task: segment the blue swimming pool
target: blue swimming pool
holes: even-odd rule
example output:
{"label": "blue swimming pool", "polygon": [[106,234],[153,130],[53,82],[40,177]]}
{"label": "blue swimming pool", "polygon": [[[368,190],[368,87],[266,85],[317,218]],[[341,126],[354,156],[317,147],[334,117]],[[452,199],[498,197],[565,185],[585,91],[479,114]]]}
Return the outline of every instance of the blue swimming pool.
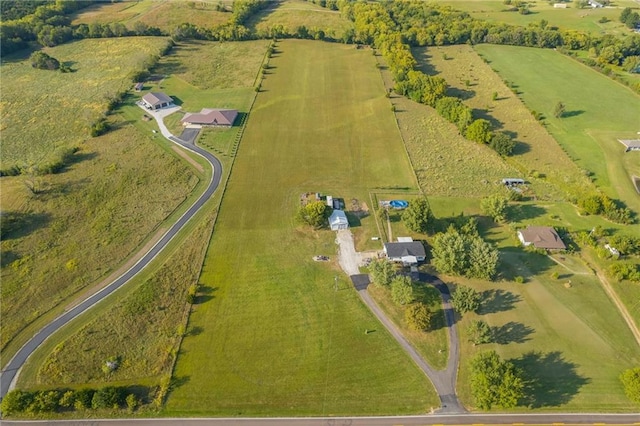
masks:
{"label": "blue swimming pool", "polygon": [[408,207],[408,202],[404,200],[393,200],[389,202],[389,204],[390,206],[397,209],[403,209]]}

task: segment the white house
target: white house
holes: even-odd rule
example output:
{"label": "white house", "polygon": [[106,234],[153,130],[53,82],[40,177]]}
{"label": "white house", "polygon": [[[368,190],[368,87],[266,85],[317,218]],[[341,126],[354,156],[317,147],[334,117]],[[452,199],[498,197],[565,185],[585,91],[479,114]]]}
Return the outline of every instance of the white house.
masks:
{"label": "white house", "polygon": [[401,262],[405,265],[414,265],[426,259],[426,253],[423,244],[420,242],[410,241],[412,242],[392,242],[384,244],[384,251],[390,261],[397,262]]}
{"label": "white house", "polygon": [[330,217],[329,216],[329,221],[330,229],[335,231],[340,230],[347,229],[349,225],[347,217],[344,211],[340,210],[334,210]]}

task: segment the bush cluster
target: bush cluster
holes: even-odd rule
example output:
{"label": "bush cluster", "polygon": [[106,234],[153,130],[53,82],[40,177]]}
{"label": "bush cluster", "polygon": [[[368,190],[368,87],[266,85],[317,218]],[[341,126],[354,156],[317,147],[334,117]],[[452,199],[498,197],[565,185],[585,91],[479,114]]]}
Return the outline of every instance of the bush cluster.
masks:
{"label": "bush cluster", "polygon": [[578,200],[578,206],[583,214],[592,215],[601,215],[614,222],[624,224],[630,224],[634,223],[634,219],[631,210],[614,200],[603,194],[593,194],[584,197]]}
{"label": "bush cluster", "polygon": [[640,265],[634,262],[617,262],[612,264],[609,268],[609,273],[615,278],[619,281],[625,280],[634,281],[640,281]]}
{"label": "bush cluster", "polygon": [[126,387],[107,386],[102,388],[96,389],[87,388],[74,390],[68,389],[60,389],[29,391],[15,390],[8,393],[4,398],[0,406],[4,416],[23,413],[33,414],[92,409],[118,409],[127,407],[131,410],[135,409],[139,403],[139,398]]}

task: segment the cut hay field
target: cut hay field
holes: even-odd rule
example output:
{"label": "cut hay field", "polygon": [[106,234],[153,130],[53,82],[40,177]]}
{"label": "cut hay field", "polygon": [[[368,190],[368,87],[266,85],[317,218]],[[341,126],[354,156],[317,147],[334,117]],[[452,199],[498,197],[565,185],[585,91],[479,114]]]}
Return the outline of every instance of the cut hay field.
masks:
{"label": "cut hay field", "polygon": [[[507,163],[516,169],[519,176],[528,180],[533,191],[538,199],[562,199],[568,194],[575,197],[593,191],[593,187],[584,174],[571,160],[545,128],[537,121],[519,98],[505,85],[501,79],[478,55],[469,45],[451,46],[414,49],[414,54],[424,72],[445,78],[450,87],[449,91],[453,95],[462,97],[466,105],[472,108],[476,117],[488,119],[496,130],[508,132],[517,142],[515,154],[507,159]],[[535,178],[536,174],[544,175],[543,179]],[[493,93],[497,94],[495,101]]]}
{"label": "cut hay field", "polygon": [[[531,24],[537,24],[542,20],[546,20],[550,26],[555,26],[561,29],[578,30],[589,32],[595,34],[626,34],[631,33],[618,19],[622,10],[626,7],[637,7],[637,3],[631,0],[619,0],[612,2],[611,7],[594,9],[590,8],[580,9],[576,7],[574,3],[567,3],[567,9],[558,9],[548,2],[540,0],[527,1],[530,7],[530,13],[526,15],[521,14],[516,11],[508,11],[509,6],[505,5],[502,0],[444,0],[437,3],[448,5],[455,9],[468,12],[477,19],[506,23],[525,27]],[[605,16],[610,21],[603,23],[598,21]]]}
{"label": "cut hay field", "polygon": [[[280,42],[271,61],[273,71],[266,78],[252,110],[227,187],[199,282],[208,289],[208,300],[194,308],[173,376],[179,384],[169,396],[164,415],[318,415],[404,413],[425,412],[439,403],[430,383],[365,307],[335,261],[334,233],[326,230],[314,232],[297,224],[294,219],[301,192],[316,192],[366,200],[370,188],[391,186],[416,187],[372,55],[345,45],[289,40]],[[328,254],[333,262],[320,264],[311,260],[315,254]],[[362,218],[361,227],[375,227],[372,217]],[[333,288],[337,276],[338,291]]]}
{"label": "cut hay field", "polygon": [[226,23],[232,14],[215,10],[218,4],[226,4],[230,11],[230,0],[209,0],[187,1],[155,0],[129,0],[121,2],[100,3],[81,10],[72,17],[72,25],[98,23],[103,24],[119,22],[131,30],[136,22],[140,22],[157,27],[165,31],[169,32],[178,25],[186,22],[207,28]]}
{"label": "cut hay field", "polygon": [[[2,177],[1,200],[3,213],[15,218],[11,223],[3,219],[3,232],[8,227],[13,230],[2,233],[2,360],[7,363],[11,355],[46,317],[62,310],[66,305],[123,265],[125,260],[166,229],[162,224],[170,215],[179,213],[188,197],[197,195],[199,182],[205,181],[206,171],[196,172],[161,139],[152,134],[153,124],[140,122],[140,114],[115,114],[110,117],[114,130],[100,137],[88,139],[82,143],[73,163],[61,173],[34,178],[41,190],[38,194],[32,194],[25,184],[26,177]],[[88,73],[87,83],[80,78],[84,64],[108,71],[112,58],[104,58],[102,63],[96,59],[95,52],[104,50],[104,44],[127,51],[127,43],[137,46],[141,40],[110,39],[106,40],[87,40],[58,47],[76,59],[79,69],[76,73],[60,75],[77,79],[77,85],[98,84],[96,74]],[[58,115],[57,121],[41,121],[26,111],[12,131],[21,137],[30,123],[43,134],[77,136],[72,121],[73,113],[63,108],[51,107],[47,113],[51,120]],[[82,96],[71,88],[68,82],[53,77],[40,84],[34,84],[34,79],[15,79],[15,84],[2,92],[20,92],[31,95],[32,86],[46,87],[50,97],[76,106],[81,111]],[[123,84],[126,69],[110,71],[122,79],[110,84]],[[7,146],[18,141],[3,140],[3,162]],[[22,139],[22,143],[36,145],[35,141]],[[19,67],[21,63],[11,62],[8,67]],[[20,144],[16,149],[31,152]],[[130,52],[134,60],[140,52]],[[130,110],[138,112],[137,107],[129,106]],[[9,110],[13,104],[7,101]],[[29,97],[21,101],[28,103]]]}
{"label": "cut hay field", "polygon": [[259,12],[250,18],[246,24],[246,26],[258,32],[267,30],[276,26],[281,26],[293,32],[300,26],[304,26],[308,29],[322,29],[329,36],[335,38],[340,38],[347,29],[353,28],[353,23],[341,16],[340,12],[321,7],[312,3],[301,0],[285,0],[281,2],[274,2],[272,6]]}
{"label": "cut hay field", "polygon": [[[476,49],[504,79],[516,84],[521,98],[528,107],[544,114],[548,130],[578,165],[592,173],[595,184],[611,197],[620,199],[636,212],[640,214],[640,199],[632,183],[631,175],[640,175],[640,163],[637,152],[624,153],[624,148],[616,139],[637,139],[640,105],[640,97],[624,86],[553,50],[489,45],[477,45]],[[553,109],[560,100],[566,105],[566,116],[558,119],[553,116]]]}
{"label": "cut hay field", "polygon": [[36,163],[46,158],[57,148],[63,146],[77,146],[89,138],[89,128],[98,117],[105,112],[109,97],[131,86],[131,73],[139,68],[149,56],[158,54],[166,45],[168,39],[155,37],[133,37],[129,38],[91,39],[73,42],[43,50],[63,63],[68,63],[75,72],[65,73],[33,69],[27,59],[20,57],[3,58],[1,69],[3,82],[12,84],[4,84],[0,95],[2,116],[2,153],[3,167],[16,163]]}

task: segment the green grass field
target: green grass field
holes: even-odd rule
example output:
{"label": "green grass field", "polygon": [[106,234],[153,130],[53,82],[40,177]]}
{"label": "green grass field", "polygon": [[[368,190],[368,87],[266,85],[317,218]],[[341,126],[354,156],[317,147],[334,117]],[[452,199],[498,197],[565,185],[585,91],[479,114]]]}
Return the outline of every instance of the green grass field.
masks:
{"label": "green grass field", "polygon": [[[521,98],[527,106],[544,114],[548,130],[579,166],[593,173],[596,184],[612,197],[620,199],[636,212],[640,214],[640,200],[631,180],[631,175],[640,175],[640,163],[636,152],[625,153],[623,147],[616,139],[637,138],[638,114],[640,110],[640,97],[624,86],[553,50],[487,45],[478,45],[475,49],[490,61],[490,65],[499,72],[502,78],[516,84]],[[553,109],[560,100],[566,105],[566,116],[559,119],[554,117]]]}
{"label": "green grass field", "polygon": [[[141,277],[117,294],[117,299],[103,304],[86,323],[80,321],[46,344],[30,362],[21,375],[21,385],[29,387],[47,385],[77,385],[107,381],[117,383],[158,385],[161,376],[171,374],[179,329],[187,327],[184,306],[186,288],[197,281],[204,249],[208,246],[213,209],[221,199],[222,191],[218,191],[209,209],[208,218],[198,218],[190,223],[186,232],[192,235],[178,248],[182,237],[167,250],[174,253],[170,259],[168,254]],[[180,72],[158,81],[145,83],[145,90],[164,90],[184,105],[219,106],[235,107],[247,113],[256,93],[251,87],[267,47],[265,42],[230,43],[236,54],[215,55],[220,52],[220,44],[203,42],[177,45],[171,54],[161,59],[153,73],[166,75],[172,70]],[[235,152],[235,141],[242,128],[239,124],[228,130],[205,129],[197,143],[209,148],[219,156],[223,164],[224,178],[228,176]],[[150,134],[151,129],[157,129],[155,123],[140,120],[144,112],[133,103],[140,95],[136,94],[127,98],[128,102],[116,111],[116,116],[133,123],[144,133]],[[108,376],[100,370],[104,360],[115,355],[122,356],[121,368]],[[231,69],[235,69],[238,76],[250,76],[230,84],[224,75]],[[206,68],[205,63],[211,63],[215,57],[215,66]],[[120,318],[120,321],[108,321],[107,318]],[[181,117],[177,112],[167,118]],[[182,129],[178,122],[178,133]],[[235,87],[241,84],[249,87]],[[208,298],[204,294],[200,300]]]}
{"label": "green grass field", "polygon": [[[617,377],[623,370],[640,363],[640,350],[615,306],[608,298],[597,278],[579,255],[562,254],[554,255],[557,263],[545,256],[525,252],[520,248],[512,226],[522,226],[528,223],[540,225],[567,227],[569,231],[590,230],[594,225],[607,226],[607,222],[598,217],[582,217],[577,215],[574,207],[567,203],[519,203],[512,209],[511,224],[498,226],[482,217],[479,222],[481,235],[499,247],[502,260],[501,275],[498,282],[491,283],[454,277],[442,277],[448,283],[469,285],[481,292],[484,306],[478,314],[467,314],[457,323],[461,342],[461,367],[458,379],[458,394],[469,409],[473,408],[468,362],[476,352],[495,348],[503,357],[513,359],[534,380],[530,391],[533,397],[524,404],[532,408],[547,411],[633,411],[633,406],[624,394]],[[444,218],[462,214],[475,216],[481,214],[477,200],[430,197],[430,203],[436,217]],[[496,343],[474,346],[468,341],[466,330],[472,319],[478,318],[488,321],[497,338]],[[630,311],[638,308],[632,297],[636,293],[631,284],[613,284]],[[512,281],[518,275],[525,279],[524,285]],[[625,226],[614,226],[627,232]]]}
{"label": "green grass field", "polygon": [[342,17],[339,11],[333,11],[302,0],[285,0],[279,3],[274,3],[274,6],[263,10],[250,18],[246,24],[248,27],[258,31],[263,31],[275,26],[280,25],[292,32],[299,26],[304,26],[310,29],[322,29],[329,36],[336,38],[340,38],[346,29],[353,28],[353,23]]}
{"label": "green grass field", "polygon": [[[396,120],[417,178],[423,191],[427,196],[462,197],[480,197],[492,194],[501,189],[500,179],[517,174],[518,170],[507,164],[490,148],[467,140],[460,135],[456,127],[444,119],[431,107],[414,102],[402,96],[392,95],[390,101],[395,107]],[[383,66],[381,72],[387,89],[393,88],[391,73]]]}
{"label": "green grass field", "polygon": [[[562,199],[568,194],[573,195],[587,193],[593,190],[593,186],[579,169],[562,150],[556,141],[549,133],[532,115],[520,99],[502,82],[500,78],[475,52],[470,46],[461,45],[420,49],[415,49],[414,53],[424,71],[445,78],[450,87],[450,94],[463,97],[466,105],[473,109],[476,117],[491,120],[494,129],[510,133],[518,143],[513,156],[507,159],[507,163],[517,170],[517,175],[530,181],[530,188],[538,199]],[[535,173],[544,175],[543,179],[534,179]],[[493,99],[495,92],[497,97]]]}
{"label": "green grass field", "polygon": [[226,4],[230,11],[229,0],[172,1],[168,0],[139,0],[137,1],[127,1],[112,3],[105,3],[97,4],[81,10],[72,17],[72,25],[97,23],[104,24],[118,22],[123,24],[131,30],[135,22],[142,22],[150,26],[154,26],[169,32],[178,25],[186,22],[207,28],[226,23],[232,14],[215,10],[218,3]]}
{"label": "green grass field", "polygon": [[[314,254],[336,255],[335,236],[329,231],[312,232],[293,221],[300,193],[317,191],[346,198],[367,199],[368,189],[383,186],[416,187],[372,56],[351,46],[305,41],[283,41],[271,61],[275,71],[267,75],[252,111],[227,188],[200,280],[211,299],[197,306],[190,318],[189,329],[200,331],[184,339],[173,376],[181,384],[169,396],[165,415],[320,415],[424,412],[439,403],[429,382],[367,310],[336,263],[322,264],[311,261]],[[362,219],[361,227],[375,226],[371,217]],[[334,292],[334,279],[337,275],[339,290]],[[365,335],[365,329],[376,331]]]}
{"label": "green grass field", "polygon": [[57,147],[79,145],[89,138],[89,127],[105,111],[109,97],[132,86],[130,74],[141,66],[149,56],[158,54],[168,41],[164,38],[136,37],[132,38],[90,39],[65,44],[43,50],[63,63],[69,63],[76,72],[64,73],[33,69],[27,58],[19,57],[3,58],[1,69],[4,81],[13,83],[4,85],[0,97],[2,105],[3,167],[13,163],[26,164],[36,163],[44,159]]}
{"label": "green grass field", "polygon": [[[524,15],[514,11],[506,11],[509,7],[500,0],[439,0],[437,4],[446,4],[458,10],[467,11],[477,19],[507,23],[522,26],[537,24],[543,19],[547,21],[550,26],[555,26],[561,29],[568,29],[585,31],[594,34],[626,34],[631,33],[618,19],[623,8],[628,7],[637,7],[637,3],[630,0],[619,0],[612,2],[612,7],[594,9],[590,8],[580,9],[576,7],[574,3],[568,3],[566,9],[557,9],[547,2],[540,0],[526,1],[530,6],[531,13]],[[610,21],[603,23],[598,21],[605,16]]]}

